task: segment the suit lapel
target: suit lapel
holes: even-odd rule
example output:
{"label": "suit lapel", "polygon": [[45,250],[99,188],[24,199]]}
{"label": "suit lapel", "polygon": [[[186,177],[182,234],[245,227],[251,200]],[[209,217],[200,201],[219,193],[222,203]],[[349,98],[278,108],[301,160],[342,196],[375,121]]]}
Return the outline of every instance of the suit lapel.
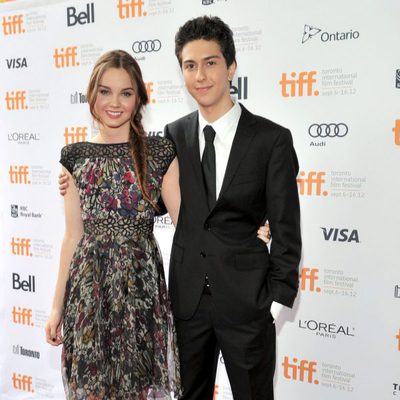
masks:
{"label": "suit lapel", "polygon": [[223,181],[219,196],[217,200],[217,203],[229,186],[239,166],[241,161],[246,153],[251,142],[255,134],[255,130],[252,127],[254,121],[250,112],[241,105],[242,109],[242,113],[238,125],[232,145]]}

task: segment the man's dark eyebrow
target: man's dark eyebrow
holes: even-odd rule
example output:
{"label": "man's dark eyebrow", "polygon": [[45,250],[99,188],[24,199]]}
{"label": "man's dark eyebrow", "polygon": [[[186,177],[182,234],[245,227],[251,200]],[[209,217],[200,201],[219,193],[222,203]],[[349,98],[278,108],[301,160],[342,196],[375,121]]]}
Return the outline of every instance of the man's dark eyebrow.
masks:
{"label": "man's dark eyebrow", "polygon": [[[208,56],[202,59],[203,60],[207,61],[211,59],[218,58],[220,59],[222,57],[218,55],[210,55],[212,56]],[[183,63],[195,63],[195,61],[190,59],[186,60],[184,60]]]}

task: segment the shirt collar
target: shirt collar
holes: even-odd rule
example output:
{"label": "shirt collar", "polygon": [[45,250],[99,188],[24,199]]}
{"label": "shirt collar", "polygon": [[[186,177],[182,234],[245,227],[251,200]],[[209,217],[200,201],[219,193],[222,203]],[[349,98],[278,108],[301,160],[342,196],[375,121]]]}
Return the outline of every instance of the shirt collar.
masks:
{"label": "shirt collar", "polygon": [[218,136],[222,141],[230,132],[232,135],[232,129],[230,129],[232,125],[235,126],[235,131],[234,129],[233,134],[235,133],[237,125],[241,115],[241,108],[238,102],[232,99],[233,103],[234,103],[230,110],[223,115],[218,119],[211,124],[203,117],[199,110],[199,133],[203,132],[204,127],[207,125],[211,125],[214,129]]}

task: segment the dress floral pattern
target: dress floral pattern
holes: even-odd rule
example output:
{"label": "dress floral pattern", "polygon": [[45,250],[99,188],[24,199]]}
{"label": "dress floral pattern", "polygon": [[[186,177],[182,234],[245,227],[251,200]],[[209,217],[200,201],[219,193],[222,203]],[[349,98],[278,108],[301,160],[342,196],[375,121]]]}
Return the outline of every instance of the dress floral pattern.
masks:
{"label": "dress floral pattern", "polygon": [[[62,149],[60,162],[72,175],[79,192],[84,232],[72,259],[64,302],[62,372],[67,400],[118,400],[171,399],[170,394],[180,395],[180,375],[175,332],[160,253],[153,232],[154,209],[149,202],[145,201],[137,184],[128,144],[101,144],[82,142],[66,146]],[[173,144],[166,138],[148,138],[148,185],[152,200],[156,202],[160,195],[162,178],[175,155]]]}

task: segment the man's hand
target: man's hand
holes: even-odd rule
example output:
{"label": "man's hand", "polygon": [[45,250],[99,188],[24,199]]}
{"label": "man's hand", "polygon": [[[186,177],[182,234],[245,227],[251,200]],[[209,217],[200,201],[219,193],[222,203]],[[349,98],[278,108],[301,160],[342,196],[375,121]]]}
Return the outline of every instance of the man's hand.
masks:
{"label": "man's hand", "polygon": [[271,238],[271,235],[268,222],[266,224],[260,227],[257,232],[257,237],[263,241],[267,244],[268,244]]}
{"label": "man's hand", "polygon": [[66,194],[69,183],[68,184],[69,177],[63,172],[61,172],[58,177],[59,191],[60,195],[63,196]]}

